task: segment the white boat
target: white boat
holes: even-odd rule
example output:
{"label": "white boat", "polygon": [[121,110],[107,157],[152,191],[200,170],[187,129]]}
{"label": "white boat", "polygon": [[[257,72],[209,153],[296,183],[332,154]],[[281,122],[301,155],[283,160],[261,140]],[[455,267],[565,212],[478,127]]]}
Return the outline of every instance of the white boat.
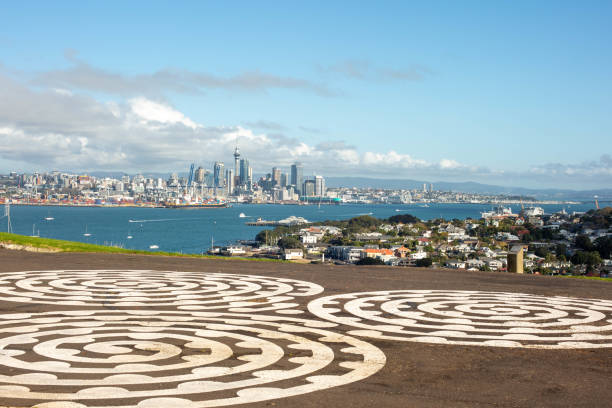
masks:
{"label": "white boat", "polygon": [[87,237],[91,236],[91,234],[87,232],[87,227],[86,225],[85,234],[84,232],[83,236]]}
{"label": "white boat", "polygon": [[152,249],[157,249],[160,247],[157,245],[150,245],[149,248]]}
{"label": "white boat", "polygon": [[129,236],[128,234],[127,239],[132,239],[133,238],[130,234]]}
{"label": "white boat", "polygon": [[240,213],[239,216],[239,218],[246,218],[247,217],[244,213]]}
{"label": "white boat", "polygon": [[54,217],[45,217],[45,220],[50,221],[54,220]]}
{"label": "white boat", "polygon": [[533,206],[531,207],[527,207],[522,211],[524,216],[540,216],[544,215],[544,209],[540,207],[537,207]]}

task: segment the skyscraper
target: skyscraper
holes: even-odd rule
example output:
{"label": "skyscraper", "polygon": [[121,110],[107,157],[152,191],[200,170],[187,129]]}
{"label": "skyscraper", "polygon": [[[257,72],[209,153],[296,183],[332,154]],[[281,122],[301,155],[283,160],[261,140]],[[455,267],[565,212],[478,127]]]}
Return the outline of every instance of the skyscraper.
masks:
{"label": "skyscraper", "polygon": [[301,189],[302,193],[302,196],[314,196],[315,194],[315,180],[305,180]]}
{"label": "skyscraper", "polygon": [[286,187],[288,184],[288,174],[286,173],[281,173],[280,182],[280,186],[282,187]]}
{"label": "skyscraper", "polygon": [[291,175],[290,184],[294,185],[298,193],[302,193],[303,175],[303,167],[301,163],[297,162],[291,166]]}
{"label": "skyscraper", "polygon": [[319,196],[321,197],[325,195],[325,181],[323,177],[321,176],[315,176],[315,190],[314,195]]}
{"label": "skyscraper", "polygon": [[248,175],[249,163],[248,159],[244,158],[240,160],[240,174],[239,172],[240,179],[240,183],[243,187],[248,185]]}
{"label": "skyscraper", "polygon": [[195,181],[199,183],[203,183],[204,181],[204,176],[205,172],[203,168],[200,165],[195,172],[195,178],[194,176]]}
{"label": "skyscraper", "polygon": [[231,169],[227,169],[226,172],[226,177],[225,177],[227,182],[226,184],[227,188],[227,192],[228,196],[233,194],[234,192],[234,179],[233,172]]}
{"label": "skyscraper", "polygon": [[225,183],[224,182],[224,163],[222,162],[215,162],[214,167],[214,186],[217,187],[224,187]]}
{"label": "skyscraper", "polygon": [[281,184],[281,169],[276,167],[275,166],[272,170],[272,180],[275,185],[280,186]]}

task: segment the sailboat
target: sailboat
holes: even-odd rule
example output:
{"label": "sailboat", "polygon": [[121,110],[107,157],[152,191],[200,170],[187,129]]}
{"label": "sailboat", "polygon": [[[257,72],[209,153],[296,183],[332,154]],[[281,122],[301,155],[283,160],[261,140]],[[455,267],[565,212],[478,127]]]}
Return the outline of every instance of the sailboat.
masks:
{"label": "sailboat", "polygon": [[35,224],[33,224],[32,229],[32,233],[31,237],[40,237],[40,233],[39,230],[37,235],[35,232]]}
{"label": "sailboat", "polygon": [[91,236],[91,234],[87,232],[87,226],[86,224],[85,233],[84,232],[83,236],[87,237]]}
{"label": "sailboat", "polygon": [[54,216],[53,218],[50,214],[50,210],[48,213],[48,216],[46,217],[45,218],[46,221],[50,221],[54,220]]}

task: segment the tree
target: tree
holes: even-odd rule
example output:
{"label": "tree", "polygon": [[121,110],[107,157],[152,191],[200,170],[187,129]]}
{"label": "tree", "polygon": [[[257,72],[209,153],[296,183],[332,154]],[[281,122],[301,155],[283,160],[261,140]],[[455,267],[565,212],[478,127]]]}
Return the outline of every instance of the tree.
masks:
{"label": "tree", "polygon": [[379,258],[375,258],[367,257],[361,259],[354,264],[357,265],[385,265],[384,261],[383,261]]}
{"label": "tree", "polygon": [[594,248],[592,243],[589,237],[585,235],[578,235],[575,240],[575,245],[576,247],[585,251],[593,251]]}
{"label": "tree", "polygon": [[432,264],[432,259],[430,258],[424,258],[422,259],[418,259],[416,262],[416,266],[419,267],[430,267]]}
{"label": "tree", "polygon": [[285,249],[303,249],[303,245],[302,244],[296,237],[292,236],[288,236],[280,239],[277,244],[280,248]]}
{"label": "tree", "polygon": [[577,251],[570,259],[571,263],[575,265],[587,265],[587,272],[593,270],[597,266],[601,264],[602,262],[599,252],[595,251],[588,252],[584,251]]}
{"label": "tree", "polygon": [[567,246],[564,244],[560,243],[555,246],[555,252],[558,257],[562,255],[565,256],[567,255]]}
{"label": "tree", "polygon": [[419,222],[420,220],[416,217],[412,215],[408,214],[398,214],[400,215],[395,215],[388,218],[387,221],[392,224],[402,223],[403,224],[411,224]]}
{"label": "tree", "polygon": [[608,259],[610,258],[612,250],[612,237],[607,236],[609,237],[601,237],[596,239],[594,243],[595,248],[599,253],[601,257],[601,258]]}

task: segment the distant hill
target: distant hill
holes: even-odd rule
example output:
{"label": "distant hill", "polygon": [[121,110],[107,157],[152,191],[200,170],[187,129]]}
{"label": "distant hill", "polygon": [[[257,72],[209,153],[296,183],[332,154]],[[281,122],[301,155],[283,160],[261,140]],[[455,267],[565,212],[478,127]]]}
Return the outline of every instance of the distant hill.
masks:
{"label": "distant hill", "polygon": [[[591,201],[596,194],[600,201],[607,201],[612,200],[612,189],[588,190],[552,189],[533,189],[518,187],[511,187],[483,184],[475,182],[447,182],[439,181],[433,183],[435,190],[461,192],[481,194],[501,194],[531,196],[539,199]],[[430,182],[406,179],[381,179],[357,177],[326,177],[326,186],[332,187],[384,188],[389,189],[422,189],[425,183],[429,189]]]}

